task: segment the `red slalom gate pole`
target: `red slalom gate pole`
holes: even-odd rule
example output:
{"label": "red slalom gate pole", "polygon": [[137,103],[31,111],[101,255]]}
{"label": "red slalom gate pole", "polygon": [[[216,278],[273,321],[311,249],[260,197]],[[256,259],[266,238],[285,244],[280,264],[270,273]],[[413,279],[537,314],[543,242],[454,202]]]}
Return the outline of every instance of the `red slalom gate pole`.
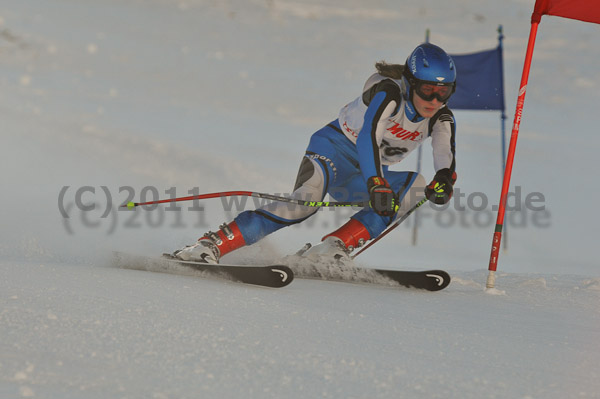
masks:
{"label": "red slalom gate pole", "polygon": [[540,20],[534,20],[532,17],[531,27],[524,65],[517,102],[515,115],[506,163],[501,194],[496,224],[493,236],[490,260],[489,263],[489,272],[486,284],[486,288],[494,288],[495,284],[495,273],[497,269],[498,259],[506,209],[506,201],[509,188],[518,136],[523,110],[525,97],[537,31]]}

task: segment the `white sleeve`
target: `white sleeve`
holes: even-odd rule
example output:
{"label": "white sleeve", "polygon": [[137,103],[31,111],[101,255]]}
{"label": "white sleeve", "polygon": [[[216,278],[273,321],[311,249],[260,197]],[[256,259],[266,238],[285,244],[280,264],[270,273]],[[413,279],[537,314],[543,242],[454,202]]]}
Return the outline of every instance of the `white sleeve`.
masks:
{"label": "white sleeve", "polygon": [[448,168],[454,171],[455,165],[455,124],[453,115],[450,113],[443,113],[433,125],[431,133],[432,140],[433,154],[434,168],[436,172],[441,169]]}

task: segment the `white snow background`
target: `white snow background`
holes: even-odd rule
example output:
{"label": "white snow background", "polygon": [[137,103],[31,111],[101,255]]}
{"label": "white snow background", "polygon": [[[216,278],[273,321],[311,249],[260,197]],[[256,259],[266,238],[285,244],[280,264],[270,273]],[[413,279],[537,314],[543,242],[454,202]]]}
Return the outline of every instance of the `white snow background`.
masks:
{"label": "white snow background", "polygon": [[[534,0],[480,1],[345,1],[5,0],[0,3],[0,181],[2,189],[0,247],[0,398],[600,398],[600,275],[597,257],[597,155],[600,149],[596,119],[600,29],[598,25],[544,16],[538,33],[511,187],[523,194],[542,193],[546,210],[517,212],[508,217],[508,251],[501,253],[497,285],[503,295],[489,295],[484,289],[500,181],[500,121],[498,112],[456,111],[458,186],[465,195],[462,206],[473,192],[490,201],[483,211],[422,208],[418,245],[411,246],[411,219],[356,260],[364,266],[409,269],[443,268],[451,272],[454,282],[439,293],[384,287],[298,279],[284,289],[266,289],[220,280],[113,268],[110,258],[113,250],[152,255],[173,251],[233,217],[239,210],[226,211],[220,200],[203,201],[200,213],[181,202],[181,211],[154,210],[116,211],[132,189],[136,201],[157,191],[159,198],[233,189],[285,194],[292,189],[300,159],[312,133],[336,117],[340,107],[357,96],[378,59],[401,63],[431,28],[431,41],[456,54],[496,47],[498,24],[504,27],[507,136],[510,132]],[[349,210],[323,211],[301,226],[289,228],[227,258],[230,262],[276,261],[345,222]],[[80,200],[97,208],[83,213],[75,203],[77,189],[87,187]],[[430,147],[425,145],[423,174],[432,178]],[[415,169],[414,155],[394,169]]]}

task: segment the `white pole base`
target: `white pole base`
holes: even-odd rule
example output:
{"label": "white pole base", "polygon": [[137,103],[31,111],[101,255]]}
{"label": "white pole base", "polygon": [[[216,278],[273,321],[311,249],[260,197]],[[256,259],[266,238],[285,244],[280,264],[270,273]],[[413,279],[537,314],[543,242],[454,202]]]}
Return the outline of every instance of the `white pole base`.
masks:
{"label": "white pole base", "polygon": [[486,284],[486,288],[491,289],[495,287],[495,271],[492,271],[490,270],[488,275]]}

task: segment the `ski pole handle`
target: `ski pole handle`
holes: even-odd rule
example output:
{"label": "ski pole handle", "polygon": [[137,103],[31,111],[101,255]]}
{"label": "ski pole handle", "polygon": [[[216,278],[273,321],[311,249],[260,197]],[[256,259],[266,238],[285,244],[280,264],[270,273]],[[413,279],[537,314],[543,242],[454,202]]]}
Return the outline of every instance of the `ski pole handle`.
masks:
{"label": "ski pole handle", "polygon": [[318,201],[306,201],[298,199],[283,197],[264,193],[260,193],[248,191],[227,191],[225,192],[209,193],[205,194],[167,199],[137,203],[131,202],[120,206],[132,209],[138,206],[185,201],[237,196],[246,196],[291,203],[303,206],[319,208],[330,207],[368,207],[370,202],[340,202]]}

